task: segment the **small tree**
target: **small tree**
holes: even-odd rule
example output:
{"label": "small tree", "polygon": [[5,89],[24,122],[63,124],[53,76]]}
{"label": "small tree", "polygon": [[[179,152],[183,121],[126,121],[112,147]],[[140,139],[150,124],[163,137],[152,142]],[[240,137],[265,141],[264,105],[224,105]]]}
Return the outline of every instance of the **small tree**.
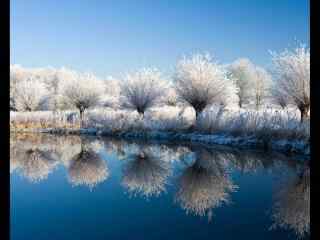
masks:
{"label": "small tree", "polygon": [[255,72],[252,84],[256,109],[258,110],[260,107],[264,99],[267,95],[269,88],[269,86],[271,82],[271,78],[269,74],[268,74],[266,70],[260,67],[256,66],[255,68]]}
{"label": "small tree", "polygon": [[14,107],[19,111],[35,111],[41,109],[41,107],[45,100],[48,96],[48,92],[44,84],[44,83],[39,80],[35,80],[32,76],[28,78],[20,80],[16,83],[15,88],[15,89],[12,96],[14,100]]}
{"label": "small tree", "polygon": [[248,103],[251,97],[252,93],[252,83],[255,76],[255,72],[254,65],[249,61],[251,60],[244,58],[242,58],[235,61],[235,62],[228,66],[228,74],[229,78],[233,80],[238,89],[237,93],[239,101],[238,104],[240,108],[243,107],[243,104]]}
{"label": "small tree", "polygon": [[287,97],[289,102],[293,104],[299,109],[301,116],[301,122],[303,122],[307,117],[310,106],[310,49],[303,46],[301,46],[292,51],[286,50],[279,54],[275,53],[272,53],[272,58],[274,66],[275,82],[276,87]]}
{"label": "small tree", "polygon": [[104,88],[103,83],[99,80],[92,74],[78,74],[78,76],[74,78],[69,80],[64,86],[62,90],[62,94],[71,105],[79,110],[80,116],[80,127],[82,127],[83,117],[85,110],[89,108],[97,105],[100,99],[100,97],[103,93]]}
{"label": "small tree", "polygon": [[190,58],[184,58],[177,63],[176,70],[175,75],[174,75],[176,91],[179,97],[184,101],[191,105],[196,110],[196,118],[198,118],[199,114],[209,105],[214,103],[224,105],[228,104],[236,95],[237,90],[233,82],[227,78],[226,72],[223,66],[219,65],[215,62],[211,61],[210,55],[195,54]]}
{"label": "small tree", "polygon": [[144,112],[149,108],[161,102],[166,92],[167,83],[162,80],[161,73],[156,69],[149,68],[149,69],[144,68],[132,74],[127,74],[126,76],[121,84],[121,89],[122,105],[127,108],[131,108],[137,110],[138,113],[144,115]]}

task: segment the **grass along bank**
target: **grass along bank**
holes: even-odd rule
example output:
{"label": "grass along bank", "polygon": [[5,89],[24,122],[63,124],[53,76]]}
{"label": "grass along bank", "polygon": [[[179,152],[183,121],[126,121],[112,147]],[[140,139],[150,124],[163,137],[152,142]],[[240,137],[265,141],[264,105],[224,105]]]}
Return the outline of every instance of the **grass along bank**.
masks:
{"label": "grass along bank", "polygon": [[167,107],[151,108],[145,112],[143,118],[137,111],[121,110],[115,110],[111,108],[95,109],[86,112],[83,119],[82,129],[80,123],[79,113],[72,111],[54,112],[50,111],[28,112],[10,112],[10,130],[13,132],[43,132],[59,134],[90,134],[114,136],[124,138],[139,138],[160,140],[201,142],[209,144],[218,144],[241,147],[273,149],[278,151],[291,152],[310,155],[310,120],[300,123],[299,113],[291,109],[284,110],[266,109],[258,111],[245,109],[224,109],[213,107],[206,109],[195,121],[195,113],[193,109],[188,107],[165,106]]}

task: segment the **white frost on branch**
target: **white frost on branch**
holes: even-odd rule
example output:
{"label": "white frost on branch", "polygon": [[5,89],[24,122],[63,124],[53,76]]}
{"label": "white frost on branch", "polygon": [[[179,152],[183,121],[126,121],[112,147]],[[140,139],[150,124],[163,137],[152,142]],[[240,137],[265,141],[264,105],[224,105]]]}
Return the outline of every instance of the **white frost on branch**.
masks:
{"label": "white frost on branch", "polygon": [[121,89],[122,105],[127,108],[135,109],[139,113],[143,115],[146,110],[151,107],[161,103],[164,98],[166,91],[168,83],[162,79],[161,73],[158,69],[154,68],[144,68],[131,74],[127,74],[121,83]]}
{"label": "white frost on branch", "polygon": [[299,110],[301,114],[301,121],[303,121],[307,116],[310,106],[310,49],[303,46],[301,46],[292,51],[286,50],[280,53],[271,53],[274,67],[275,85],[279,92],[284,95],[288,102],[294,104]]}
{"label": "white frost on branch", "polygon": [[184,57],[177,63],[176,70],[174,77],[175,81],[176,91],[180,99],[189,104],[195,109],[197,115],[203,111],[208,105],[214,104],[227,105],[233,102],[237,99],[237,88],[231,80],[227,78],[225,67],[212,60],[209,55],[196,54],[189,58]]}

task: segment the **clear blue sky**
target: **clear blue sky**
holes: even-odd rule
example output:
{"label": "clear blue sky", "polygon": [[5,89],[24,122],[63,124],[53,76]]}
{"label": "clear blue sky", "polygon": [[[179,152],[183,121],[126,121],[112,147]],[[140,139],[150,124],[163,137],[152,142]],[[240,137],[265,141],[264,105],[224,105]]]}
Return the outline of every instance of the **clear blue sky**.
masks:
{"label": "clear blue sky", "polygon": [[83,71],[91,71],[102,77],[109,75],[117,76],[121,73],[143,67],[156,66],[169,75],[173,70],[176,62],[183,54],[207,51],[213,54],[222,63],[228,63],[239,57],[247,57],[256,63],[267,67],[270,62],[269,50],[280,50],[294,44],[296,40],[309,44],[309,0],[170,0],[64,0],[11,0],[11,63],[20,64],[27,67],[64,66]]}

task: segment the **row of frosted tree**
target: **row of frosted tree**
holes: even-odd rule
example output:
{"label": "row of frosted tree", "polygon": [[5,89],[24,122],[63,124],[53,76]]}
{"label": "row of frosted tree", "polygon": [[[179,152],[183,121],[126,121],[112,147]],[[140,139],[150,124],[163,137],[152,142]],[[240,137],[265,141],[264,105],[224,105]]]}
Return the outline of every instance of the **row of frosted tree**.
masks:
{"label": "row of frosted tree", "polygon": [[100,79],[90,73],[81,73],[64,68],[59,69],[49,68],[27,69],[17,65],[11,65],[10,74],[10,111],[35,111],[48,110],[55,111],[73,109],[78,109],[81,120],[84,113],[88,108],[97,107],[108,107],[133,109],[142,115],[151,107],[161,105],[181,105],[193,107],[196,113],[196,119],[208,106],[215,105],[223,107],[231,105],[243,108],[251,104],[258,110],[267,100],[282,107],[293,106],[300,111],[302,122],[308,115],[310,104],[310,49],[302,46],[292,50],[288,50],[278,53],[271,53],[272,69],[268,71],[261,67],[254,64],[249,59],[241,58],[230,64],[221,64],[208,54],[195,54],[181,59],[177,62],[174,74],[170,79],[164,78],[162,73],[157,68],[144,68],[135,72],[125,74],[121,79],[117,80],[111,77],[105,80]]}

